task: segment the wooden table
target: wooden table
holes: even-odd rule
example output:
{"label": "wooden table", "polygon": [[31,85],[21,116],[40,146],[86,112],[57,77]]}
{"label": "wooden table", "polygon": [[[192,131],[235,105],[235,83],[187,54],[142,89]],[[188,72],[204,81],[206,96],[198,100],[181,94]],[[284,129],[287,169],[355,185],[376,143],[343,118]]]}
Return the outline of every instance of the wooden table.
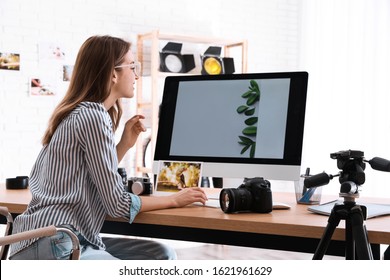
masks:
{"label": "wooden table", "polygon": [[[268,214],[251,213],[226,214],[219,209],[192,205],[182,208],[158,210],[141,213],[136,217],[133,224],[129,224],[123,219],[115,219],[108,217],[101,232],[183,240],[235,245],[313,253],[317,247],[318,243],[322,236],[326,226],[328,217],[312,213],[307,210],[307,205],[296,204],[294,193],[273,193],[273,201],[287,203],[292,207],[288,210],[274,210]],[[390,215],[369,219],[365,222],[368,232],[369,241],[373,246],[374,254],[378,259],[379,249],[379,244],[390,244]],[[0,184],[0,205],[8,207],[11,213],[17,215],[25,210],[31,197],[29,190],[6,190],[4,184]],[[334,232],[327,254],[344,255],[345,227],[345,221],[342,220]],[[371,198],[371,199],[360,198],[356,203],[361,204],[365,202],[390,204],[390,199]],[[338,197],[323,197],[322,202],[329,201]],[[220,191],[217,189],[211,189],[207,191]]]}

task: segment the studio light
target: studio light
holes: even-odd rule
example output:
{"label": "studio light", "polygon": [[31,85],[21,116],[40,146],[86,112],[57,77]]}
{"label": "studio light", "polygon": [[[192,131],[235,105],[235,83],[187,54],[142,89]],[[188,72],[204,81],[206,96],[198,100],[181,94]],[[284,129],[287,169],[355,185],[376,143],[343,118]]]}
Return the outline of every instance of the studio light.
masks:
{"label": "studio light", "polygon": [[182,55],[181,52],[182,44],[180,43],[168,42],[166,46],[164,47],[160,53],[160,71],[164,72],[181,73],[185,73],[191,71],[195,66],[194,55],[188,54]]}
{"label": "studio light", "polygon": [[203,56],[201,56],[202,65],[202,69],[201,74],[206,75],[231,74],[235,72],[234,63],[234,62],[233,58],[223,57],[223,58],[219,55],[221,55],[221,47],[210,46],[205,52]]}

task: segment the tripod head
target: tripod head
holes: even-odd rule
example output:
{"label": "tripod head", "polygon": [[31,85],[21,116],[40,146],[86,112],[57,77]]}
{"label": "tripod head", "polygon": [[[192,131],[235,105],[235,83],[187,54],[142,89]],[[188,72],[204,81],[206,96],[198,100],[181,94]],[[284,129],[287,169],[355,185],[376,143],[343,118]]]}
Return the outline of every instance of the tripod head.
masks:
{"label": "tripod head", "polygon": [[349,150],[345,151],[342,151],[330,154],[330,157],[337,160],[337,167],[342,170],[339,174],[339,181],[341,184],[347,181],[351,181],[356,184],[360,185],[364,184],[365,180],[365,174],[364,172],[366,165],[364,161],[364,153],[360,151]]}
{"label": "tripod head", "polygon": [[304,181],[304,186],[307,188],[317,187],[325,185],[329,183],[329,181],[335,177],[339,177],[340,187],[340,193],[339,195],[345,199],[354,201],[355,197],[359,197],[360,186],[365,183],[365,175],[364,171],[366,166],[367,161],[373,169],[381,171],[390,172],[390,161],[382,158],[376,157],[368,161],[364,159],[364,152],[355,150],[345,150],[329,154],[330,157],[337,160],[337,166],[341,171],[335,175],[330,175],[324,172],[307,178]]}

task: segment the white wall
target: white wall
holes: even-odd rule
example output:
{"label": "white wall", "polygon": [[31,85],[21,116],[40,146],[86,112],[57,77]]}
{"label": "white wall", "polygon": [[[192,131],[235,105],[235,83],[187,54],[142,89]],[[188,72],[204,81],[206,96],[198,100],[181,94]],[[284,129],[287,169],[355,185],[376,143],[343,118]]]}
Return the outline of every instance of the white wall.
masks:
{"label": "white wall", "polygon": [[[301,57],[302,63],[309,73],[309,84],[304,145],[304,164],[309,165],[314,173],[325,171],[334,174],[338,172],[336,161],[330,158],[329,153],[347,149],[361,150],[365,153],[365,158],[369,160],[376,156],[390,159],[390,134],[389,109],[390,100],[389,89],[390,59],[390,0],[304,0],[303,11]],[[373,170],[367,163],[365,172],[367,181],[362,186],[361,198],[371,195],[382,197],[390,197],[390,173]],[[337,194],[339,190],[338,178],[334,178],[323,190]]]}
{"label": "white wall", "polygon": [[[172,0],[112,0],[108,1],[74,0],[61,1],[53,0],[0,0],[0,52],[20,53],[21,59],[21,71],[0,70],[0,182],[4,182],[6,178],[21,175],[29,175],[33,163],[41,147],[40,141],[51,113],[66,89],[66,83],[58,82],[58,94],[54,97],[30,97],[28,93],[30,78],[50,74],[58,76],[58,65],[39,59],[38,47],[48,43],[57,43],[65,48],[70,64],[82,42],[91,35],[106,34],[123,37],[134,42],[138,33],[145,33],[157,29],[166,33],[208,36],[232,39],[248,39],[248,72],[299,70],[299,56],[301,5],[300,0],[241,0],[202,0],[194,1]],[[131,100],[126,106],[133,106]]]}
{"label": "white wall", "polygon": [[[390,158],[390,149],[386,148],[390,140],[390,123],[386,114],[389,100],[388,89],[388,78],[390,63],[389,29],[390,7],[388,0],[227,0],[199,1],[177,0],[114,0],[108,1],[74,0],[63,1],[51,0],[0,0],[0,52],[21,53],[21,71],[10,71],[0,70],[0,182],[4,182],[5,178],[28,174],[41,147],[40,141],[51,113],[66,89],[66,83],[58,82],[58,94],[54,97],[28,97],[29,78],[50,74],[59,77],[57,65],[39,59],[38,47],[45,43],[57,43],[65,47],[70,63],[82,42],[91,35],[106,34],[123,37],[135,43],[136,35],[158,29],[163,33],[208,36],[223,38],[248,40],[248,72],[308,70],[310,76],[306,120],[303,160],[303,168],[310,165],[314,173],[325,171],[333,174],[338,172],[336,162],[329,158],[329,154],[343,149],[362,149],[368,159],[377,156]],[[366,167],[367,182],[363,187],[363,195],[385,196],[390,197],[389,174]],[[335,178],[323,191],[334,194],[338,192],[338,182]],[[134,100],[126,103],[129,108],[134,108]],[[132,153],[127,158],[131,163]],[[125,117],[132,114],[131,109]]]}

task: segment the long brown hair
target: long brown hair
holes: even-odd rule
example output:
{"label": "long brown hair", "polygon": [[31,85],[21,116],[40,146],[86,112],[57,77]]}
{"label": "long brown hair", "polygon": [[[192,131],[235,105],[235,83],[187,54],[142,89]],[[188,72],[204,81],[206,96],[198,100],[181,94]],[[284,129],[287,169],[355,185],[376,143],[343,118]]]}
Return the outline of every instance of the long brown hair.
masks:
{"label": "long brown hair", "polygon": [[[112,77],[114,71],[114,67],[123,62],[125,56],[130,49],[130,43],[118,38],[107,36],[93,36],[86,40],[81,47],[77,56],[69,87],[65,96],[54,111],[50,119],[48,127],[42,139],[42,144],[47,145],[50,141],[56,129],[63,119],[67,117],[74,108],[79,104],[84,101],[96,102],[101,103],[107,99],[110,93]],[[118,98],[115,105],[108,110],[110,116],[113,124],[114,132],[117,128],[122,114],[121,104]]]}

